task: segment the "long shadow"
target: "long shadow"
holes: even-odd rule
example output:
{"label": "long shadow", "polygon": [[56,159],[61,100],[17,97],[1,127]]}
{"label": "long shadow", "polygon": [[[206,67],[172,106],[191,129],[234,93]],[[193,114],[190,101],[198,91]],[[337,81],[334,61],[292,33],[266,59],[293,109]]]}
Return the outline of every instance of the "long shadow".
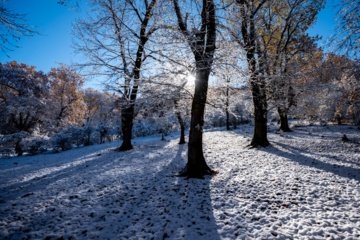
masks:
{"label": "long shadow", "polygon": [[[348,133],[346,132],[354,133],[358,132],[358,131],[354,125],[338,125],[334,126],[294,126],[293,129],[293,134],[298,135],[302,135],[306,136],[310,135],[322,138],[326,137],[326,139],[341,139],[341,138],[344,134],[344,129],[346,134]],[[325,132],[321,129],[326,129],[327,132]]]}
{"label": "long shadow", "polygon": [[[335,156],[330,153],[328,152],[330,151],[324,152],[313,152],[306,150],[294,147],[291,147],[287,145],[286,146],[294,150],[295,151],[304,153],[314,155],[314,156],[325,157],[333,160],[334,161],[340,161],[346,163],[358,165],[360,166],[360,159],[356,162],[357,161],[352,161],[345,159],[339,159]],[[274,143],[281,145],[282,144],[274,141]],[[336,152],[336,149],[330,149],[334,152]],[[285,145],[284,143],[283,145]]]}
{"label": "long shadow", "polygon": [[[77,175],[83,171],[87,171],[89,167],[97,169],[101,166],[108,164],[107,157],[103,155],[104,151],[98,149],[90,151],[88,155],[83,156],[76,154],[70,159],[66,159],[66,161],[55,162],[34,170],[33,166],[27,164],[23,167],[29,166],[31,168],[25,170],[29,171],[22,175],[25,169],[19,169],[16,167],[10,170],[15,178],[12,182],[5,183],[5,179],[0,178],[2,185],[0,188],[0,201],[10,201],[20,197],[32,195],[42,187],[40,186],[48,186],[60,180]],[[65,158],[71,152],[58,153],[60,158]],[[45,158],[50,155],[44,155]],[[18,159],[19,163],[22,160]],[[26,157],[30,159],[32,157]]]}
{"label": "long shadow", "polygon": [[259,150],[265,151],[272,154],[275,154],[281,157],[284,157],[290,160],[298,163],[302,165],[310,167],[319,169],[323,171],[330,172],[339,176],[360,181],[360,169],[358,168],[349,167],[333,163],[329,163],[310,157],[304,155],[304,151],[298,148],[293,147],[282,143],[272,141],[277,145],[281,147],[290,151],[290,152],[283,151],[275,146],[273,145],[267,148],[262,148]]}
{"label": "long shadow", "polygon": [[56,239],[60,238],[91,239],[157,239],[220,239],[213,214],[210,195],[210,179],[200,180],[194,179],[186,180],[175,176],[184,164],[184,157],[186,146],[180,145],[175,157],[172,142],[160,142],[151,146],[142,146],[134,151],[122,153],[109,151],[98,156],[96,152],[84,161],[50,173],[41,177],[10,184],[0,189],[6,191],[0,193],[0,218],[8,220],[0,223],[0,239]]}
{"label": "long shadow", "polygon": [[[135,233],[137,239],[164,239],[168,238],[173,239],[220,239],[212,210],[209,185],[211,179],[198,180],[200,179],[187,179],[176,177],[179,171],[185,164],[184,155],[186,149],[186,145],[180,145],[175,157],[170,155],[162,156],[170,160],[163,169],[149,179],[150,182],[138,184],[130,194],[141,197],[123,203],[121,207],[121,211],[126,213],[121,222],[129,222],[132,224],[124,224],[116,237],[124,238]],[[145,206],[139,209],[135,206]]]}
{"label": "long shadow", "polygon": [[[172,187],[173,196],[172,197],[174,201],[168,203],[171,207],[170,211],[174,212],[177,217],[176,219],[169,227],[176,230],[174,236],[171,238],[177,238],[178,236],[184,239],[220,239],[219,235],[218,235],[216,222],[214,216],[210,193],[210,177],[206,177],[205,179],[187,179],[176,177],[170,177],[174,180],[169,182],[169,187]],[[181,154],[187,149],[184,145],[180,145],[177,154],[168,167],[159,173],[160,178],[162,175],[173,176],[186,164]]]}

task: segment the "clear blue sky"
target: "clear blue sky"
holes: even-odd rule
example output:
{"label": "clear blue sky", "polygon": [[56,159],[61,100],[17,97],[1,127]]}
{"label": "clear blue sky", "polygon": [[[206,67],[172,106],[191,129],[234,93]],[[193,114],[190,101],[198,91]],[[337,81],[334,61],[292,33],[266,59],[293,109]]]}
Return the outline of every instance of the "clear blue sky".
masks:
{"label": "clear blue sky", "polygon": [[318,35],[322,37],[322,41],[319,41],[318,44],[320,47],[324,47],[325,51],[330,51],[329,47],[325,44],[330,36],[335,34],[336,20],[335,20],[338,9],[338,5],[339,5],[341,1],[339,0],[327,0],[325,8],[318,14],[316,24],[310,29],[309,29],[308,33],[312,36]]}
{"label": "clear blue sky", "polygon": [[[13,60],[30,65],[36,66],[38,70],[48,72],[51,67],[56,67],[58,63],[70,64],[75,61],[79,61],[81,56],[76,56],[71,48],[72,38],[70,33],[73,21],[85,14],[85,10],[80,11],[72,11],[65,7],[57,4],[57,0],[9,0],[3,4],[19,13],[27,14],[28,24],[36,26],[41,35],[37,35],[29,38],[24,38],[18,43],[19,48],[9,53],[10,58],[0,52],[0,62],[7,62]],[[335,24],[334,18],[336,13],[334,6],[341,0],[328,0],[325,8],[318,16],[318,20],[315,26],[308,32],[312,35],[322,35],[324,40],[333,33]]]}
{"label": "clear blue sky", "polygon": [[27,14],[28,25],[36,26],[35,30],[42,34],[27,38],[22,39],[16,44],[20,47],[9,53],[10,58],[0,52],[0,61],[5,62],[13,60],[36,66],[38,70],[49,71],[51,67],[56,67],[58,62],[70,64],[74,57],[73,51],[71,47],[71,36],[70,32],[72,23],[81,13],[75,11],[71,11],[66,7],[58,5],[56,0],[8,0],[4,5],[18,13]]}

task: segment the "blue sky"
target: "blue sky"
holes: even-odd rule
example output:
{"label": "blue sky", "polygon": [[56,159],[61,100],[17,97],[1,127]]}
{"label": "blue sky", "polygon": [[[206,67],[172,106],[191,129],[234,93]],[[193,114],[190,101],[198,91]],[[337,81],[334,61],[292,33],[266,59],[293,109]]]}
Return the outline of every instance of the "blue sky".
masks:
{"label": "blue sky", "polygon": [[308,33],[313,36],[317,35],[322,36],[322,41],[318,42],[319,47],[324,47],[325,51],[330,51],[329,47],[325,44],[326,40],[332,35],[335,33],[336,20],[335,20],[338,7],[337,6],[342,1],[338,0],[327,0],[325,8],[318,14],[316,24],[310,29],[309,29]]}
{"label": "blue sky", "polygon": [[[13,51],[8,53],[10,58],[0,52],[0,62],[7,62],[13,60],[30,65],[36,66],[38,70],[48,72],[51,67],[56,67],[58,63],[72,64],[72,62],[81,60],[80,57],[75,55],[71,47],[72,37],[70,33],[73,21],[85,14],[85,10],[79,11],[70,10],[66,7],[56,4],[57,0],[9,0],[5,2],[6,6],[18,13],[22,13],[27,14],[28,24],[38,27],[35,29],[42,34],[28,38],[24,38],[18,43],[19,47]],[[318,20],[314,27],[309,30],[309,34],[323,36],[323,41],[333,33],[335,24],[334,18],[336,14],[334,7],[340,0],[328,0],[325,8],[318,16]],[[319,44],[324,45],[321,41]]]}
{"label": "blue sky", "polygon": [[22,39],[16,44],[20,47],[13,51],[9,52],[10,58],[2,53],[0,55],[0,61],[5,62],[13,60],[36,66],[38,70],[49,71],[52,67],[56,67],[58,63],[62,63],[71,64],[75,59],[73,51],[71,47],[72,41],[72,37],[70,33],[73,21],[84,13],[84,11],[78,12],[80,11],[70,10],[66,7],[57,4],[57,0],[9,0],[6,4],[8,7],[18,13],[27,14],[28,24],[36,27],[35,30],[41,33],[32,37]]}

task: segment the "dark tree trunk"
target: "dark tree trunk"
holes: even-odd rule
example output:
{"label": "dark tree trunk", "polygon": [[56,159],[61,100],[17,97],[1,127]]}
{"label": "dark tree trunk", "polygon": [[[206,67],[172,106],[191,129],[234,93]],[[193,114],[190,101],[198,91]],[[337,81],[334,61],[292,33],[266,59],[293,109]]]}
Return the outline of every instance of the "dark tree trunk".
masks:
{"label": "dark tree trunk", "polygon": [[229,130],[230,130],[230,113],[229,109],[230,101],[229,97],[230,99],[229,92],[229,86],[227,86],[226,91],[226,104],[225,102],[226,106],[226,129]]}
{"label": "dark tree trunk", "polygon": [[180,139],[179,144],[184,144],[186,143],[185,138],[185,122],[183,118],[182,117],[181,113],[179,109],[178,102],[178,100],[175,100],[175,109],[176,109],[175,113],[177,117],[178,121],[179,122],[181,131],[180,132]]}
{"label": "dark tree trunk", "polygon": [[179,113],[178,111],[177,116],[180,126],[180,139],[179,144],[184,144],[186,143],[185,138],[185,123],[181,116],[180,111]]}
{"label": "dark tree trunk", "polygon": [[254,106],[254,124],[255,122],[254,133],[250,145],[254,147],[261,146],[268,146],[269,144],[267,137],[267,103],[265,86],[266,88],[265,79],[257,72],[266,70],[265,63],[264,65],[265,58],[256,42],[255,16],[257,11],[267,1],[262,1],[256,9],[249,9],[248,1],[242,0],[238,0],[237,3],[240,7],[241,25],[241,31],[249,69],[251,74],[250,81],[251,88]]}
{"label": "dark tree trunk", "polygon": [[258,78],[254,78],[256,79],[251,80],[252,93],[253,97],[254,109],[254,131],[252,139],[250,145],[254,147],[256,147],[260,146],[265,147],[269,145],[269,143],[267,137],[267,105],[265,91],[263,84],[260,83],[264,80],[261,80]]}
{"label": "dark tree trunk", "polygon": [[128,106],[122,110],[121,123],[122,121],[122,127],[123,141],[121,145],[118,149],[120,151],[125,151],[133,149],[132,142],[131,144],[132,134],[133,123],[134,113],[134,105],[132,104],[129,106]]}
{"label": "dark tree trunk", "polygon": [[340,113],[336,113],[335,116],[335,120],[336,120],[338,125],[342,125],[342,118]]}
{"label": "dark tree trunk", "polygon": [[203,132],[204,118],[205,106],[207,95],[208,84],[208,80],[210,72],[209,70],[197,70],[196,77],[197,85],[196,83],[194,96],[192,104],[190,130],[188,148],[188,161],[186,166],[181,175],[189,177],[201,178],[205,175],[210,175],[214,173],[209,167],[206,162],[203,153],[203,148],[202,144],[203,140]]}
{"label": "dark tree trunk", "polygon": [[15,152],[17,155],[18,156],[22,156],[23,154],[23,150],[21,144],[21,139],[22,141],[21,137],[16,143],[15,148]]}
{"label": "dark tree trunk", "polygon": [[[134,66],[132,70],[132,74],[129,74],[126,67],[125,75],[129,78],[133,78],[133,85],[131,89],[129,89],[129,86],[126,86],[125,95],[129,100],[128,105],[123,108],[121,117],[122,127],[123,140],[122,145],[117,149],[120,151],[125,151],[133,149],[132,143],[131,143],[134,114],[135,103],[136,101],[140,78],[140,73],[142,66],[143,61],[143,57],[145,46],[151,34],[157,30],[153,29],[146,32],[147,27],[151,17],[152,17],[152,12],[157,0],[152,0],[146,7],[145,17],[141,22],[139,38]],[[128,66],[125,60],[123,60],[124,66]]]}
{"label": "dark tree trunk", "polygon": [[180,134],[180,139],[179,144],[184,144],[186,143],[185,138],[185,124],[180,124],[181,129]]}
{"label": "dark tree trunk", "polygon": [[282,109],[279,106],[278,111],[280,119],[280,130],[284,131],[285,132],[291,132],[291,130],[288,123],[288,117],[286,111]]}
{"label": "dark tree trunk", "polygon": [[195,90],[192,104],[190,130],[188,148],[188,161],[186,166],[180,175],[190,177],[201,178],[205,175],[210,175],[216,173],[210,169],[205,160],[203,153],[203,145],[202,147],[205,105],[207,96],[208,82],[215,51],[216,35],[216,28],[215,5],[213,0],[202,0],[201,25],[200,30],[195,32],[194,30],[189,31],[186,24],[187,16],[184,18],[182,14],[178,0],[173,0],[175,10],[180,30],[187,39],[189,45],[194,55],[196,63],[196,77]]}

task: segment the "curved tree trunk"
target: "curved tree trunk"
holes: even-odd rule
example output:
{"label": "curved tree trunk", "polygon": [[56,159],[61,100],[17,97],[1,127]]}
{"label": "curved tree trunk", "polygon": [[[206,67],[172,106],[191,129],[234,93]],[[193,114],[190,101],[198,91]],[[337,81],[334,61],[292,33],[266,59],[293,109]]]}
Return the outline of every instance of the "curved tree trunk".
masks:
{"label": "curved tree trunk", "polygon": [[[156,29],[151,29],[146,32],[150,19],[153,15],[152,16],[153,9],[157,1],[158,0],[152,0],[151,2],[146,4],[146,12],[144,13],[144,17],[141,22],[139,38],[139,42],[138,42],[134,67],[131,74],[129,72],[125,66],[126,72],[125,74],[129,79],[133,78],[133,85],[131,90],[129,86],[125,86],[125,96],[128,101],[128,105],[122,110],[122,114],[121,118],[122,126],[123,140],[122,145],[117,149],[120,151],[124,151],[133,149],[132,143],[131,143],[135,104],[137,97],[140,79],[140,73],[144,59],[143,57],[145,45],[149,39],[150,35],[156,31]],[[120,35],[119,39],[122,52],[126,51]],[[123,62],[124,66],[128,65],[124,57]],[[113,16],[115,24],[117,24],[117,18]],[[117,29],[119,33],[121,29]],[[128,84],[131,82],[129,80]]]}

